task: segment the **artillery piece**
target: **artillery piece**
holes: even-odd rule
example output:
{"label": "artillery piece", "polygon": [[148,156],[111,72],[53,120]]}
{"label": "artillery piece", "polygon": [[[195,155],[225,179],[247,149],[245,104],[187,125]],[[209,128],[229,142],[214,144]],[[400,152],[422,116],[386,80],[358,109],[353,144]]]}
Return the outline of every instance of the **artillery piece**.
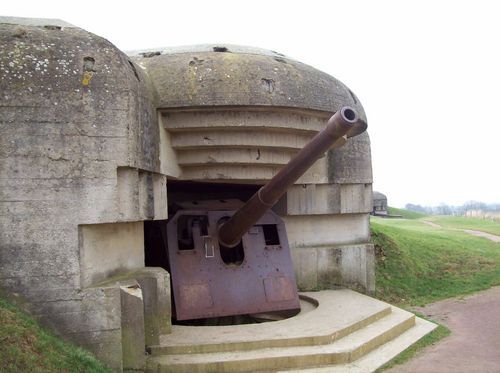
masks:
{"label": "artillery piece", "polygon": [[300,308],[294,272],[284,222],[270,209],[294,182],[310,168],[328,149],[343,146],[348,138],[366,131],[366,123],[359,120],[356,112],[351,107],[344,107],[332,116],[325,127],[303,148],[266,184],[261,188],[245,203],[237,200],[197,201],[179,203],[180,208],[167,224],[167,241],[176,320],[184,320],[277,311],[296,310]]}

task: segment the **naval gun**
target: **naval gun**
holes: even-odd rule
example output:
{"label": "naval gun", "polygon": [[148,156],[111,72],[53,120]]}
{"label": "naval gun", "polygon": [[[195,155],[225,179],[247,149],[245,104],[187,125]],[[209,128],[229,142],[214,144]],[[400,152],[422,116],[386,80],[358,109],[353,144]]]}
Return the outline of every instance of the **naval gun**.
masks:
{"label": "naval gun", "polygon": [[329,120],[326,126],[308,143],[266,184],[262,187],[245,203],[238,200],[217,200],[182,202],[178,204],[180,208],[167,224],[167,245],[174,302],[174,312],[176,320],[185,320],[235,315],[267,313],[274,311],[292,311],[300,308],[293,266],[284,223],[282,219],[270,209],[286,192],[327,150],[344,145],[348,138],[366,131],[366,123],[360,120],[355,110],[346,106],[337,111]]}

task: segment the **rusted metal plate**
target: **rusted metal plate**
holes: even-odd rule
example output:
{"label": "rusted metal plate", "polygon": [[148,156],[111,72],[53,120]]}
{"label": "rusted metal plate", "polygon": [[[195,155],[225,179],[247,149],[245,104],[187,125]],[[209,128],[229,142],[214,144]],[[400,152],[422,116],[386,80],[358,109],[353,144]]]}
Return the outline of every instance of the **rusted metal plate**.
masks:
{"label": "rusted metal plate", "polygon": [[[177,212],[167,225],[168,239],[168,250],[176,316],[177,320],[183,320],[296,309],[300,308],[296,286],[295,277],[283,221],[271,211],[266,213],[242,238],[242,247],[229,249],[220,246],[217,237],[217,229],[220,219],[232,216],[232,211],[182,210]],[[190,233],[193,237],[192,241],[186,238]]]}
{"label": "rusted metal plate", "polygon": [[198,284],[194,284],[182,285],[179,288],[179,301],[181,308],[209,308],[213,307],[213,300],[210,292],[210,288],[208,283],[202,283]]}
{"label": "rusted metal plate", "polygon": [[264,279],[264,286],[266,298],[268,302],[278,302],[290,300],[294,299],[296,291],[293,287],[293,285],[289,279],[283,276],[277,277],[269,277]]}

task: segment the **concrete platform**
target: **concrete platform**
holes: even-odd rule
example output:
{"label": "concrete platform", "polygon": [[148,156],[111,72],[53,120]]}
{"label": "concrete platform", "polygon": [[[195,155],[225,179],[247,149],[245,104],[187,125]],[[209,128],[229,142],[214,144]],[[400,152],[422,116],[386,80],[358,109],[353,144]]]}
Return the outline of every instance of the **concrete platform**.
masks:
{"label": "concrete platform", "polygon": [[211,327],[201,326],[173,326],[172,334],[161,336],[160,345],[151,347],[151,354],[148,358],[148,371],[161,372],[214,372],[297,371],[315,369],[319,371],[344,371],[371,372],[429,332],[434,329],[435,325],[417,318],[411,313],[350,290],[331,290],[318,292],[300,294],[304,310],[296,316],[285,320],[256,324]]}

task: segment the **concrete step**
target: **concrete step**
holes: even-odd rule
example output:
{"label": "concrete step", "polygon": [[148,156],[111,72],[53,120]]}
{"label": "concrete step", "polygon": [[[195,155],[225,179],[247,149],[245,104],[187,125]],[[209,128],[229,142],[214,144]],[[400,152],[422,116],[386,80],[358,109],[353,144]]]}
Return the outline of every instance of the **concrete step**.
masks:
{"label": "concrete step", "polygon": [[355,331],[340,339],[336,339],[330,344],[316,344],[304,346],[266,348],[228,352],[211,353],[177,354],[149,357],[148,362],[148,370],[158,372],[239,372],[272,371],[287,369],[350,363],[413,327],[415,323],[414,315],[401,309],[393,308],[390,314]]}
{"label": "concrete step", "polygon": [[339,290],[300,294],[302,312],[293,318],[267,323],[230,326],[207,327],[201,326],[193,327],[173,325],[171,334],[162,336],[160,345],[149,347],[152,356],[168,354],[192,354],[249,350],[279,347],[322,345],[331,343],[367,326],[391,313],[391,305],[349,290]]}
{"label": "concrete step", "polygon": [[301,369],[282,370],[274,371],[277,373],[369,373],[373,372],[388,362],[415,343],[423,337],[434,330],[438,325],[420,318],[415,317],[415,326],[411,328],[392,340],[373,350],[356,361],[350,363]]}

